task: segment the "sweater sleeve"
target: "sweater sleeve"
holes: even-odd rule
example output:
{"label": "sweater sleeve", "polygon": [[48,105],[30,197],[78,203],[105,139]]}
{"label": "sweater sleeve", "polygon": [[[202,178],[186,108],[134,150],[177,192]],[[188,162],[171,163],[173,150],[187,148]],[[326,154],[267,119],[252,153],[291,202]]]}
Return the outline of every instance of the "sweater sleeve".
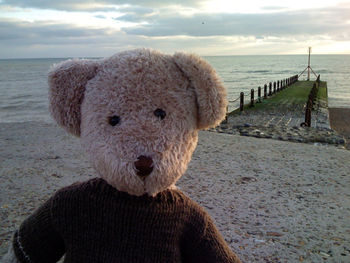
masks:
{"label": "sweater sleeve", "polygon": [[57,262],[63,255],[65,251],[64,242],[53,226],[51,215],[51,203],[52,199],[50,199],[40,207],[30,216],[24,221],[14,235],[13,244],[13,248],[18,261],[22,263],[46,263]]}
{"label": "sweater sleeve", "polygon": [[214,224],[214,223],[210,216],[200,207],[192,214],[190,225],[190,228],[186,232],[186,242],[185,240],[186,247],[184,253],[184,262],[218,263],[241,263],[240,259],[237,256],[229,247],[224,239]]}

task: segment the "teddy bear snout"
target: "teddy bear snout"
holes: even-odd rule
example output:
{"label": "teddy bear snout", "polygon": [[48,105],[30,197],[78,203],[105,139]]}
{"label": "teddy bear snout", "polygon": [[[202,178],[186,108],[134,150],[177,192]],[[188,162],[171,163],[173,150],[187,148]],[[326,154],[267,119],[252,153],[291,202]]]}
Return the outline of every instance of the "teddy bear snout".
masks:
{"label": "teddy bear snout", "polygon": [[137,171],[137,175],[143,180],[153,171],[153,162],[152,158],[145,156],[142,155],[137,158],[137,161],[134,162],[134,165]]}

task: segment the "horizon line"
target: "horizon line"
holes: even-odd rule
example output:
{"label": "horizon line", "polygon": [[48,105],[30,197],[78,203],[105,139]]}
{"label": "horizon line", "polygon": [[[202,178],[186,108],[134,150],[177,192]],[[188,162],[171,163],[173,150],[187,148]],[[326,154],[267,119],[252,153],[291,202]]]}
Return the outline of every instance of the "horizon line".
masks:
{"label": "horizon line", "polygon": [[[21,57],[15,58],[17,57],[0,58],[0,61],[5,60],[23,60],[38,59],[36,60],[43,59],[72,59],[76,58],[81,59],[98,59],[110,57],[108,56],[102,57],[104,56],[78,56],[76,57],[69,56],[65,57]],[[236,55],[199,55],[202,57],[224,57],[245,56],[308,56],[308,54],[263,54],[265,55],[259,54],[248,54],[240,55],[242,54]],[[338,54],[340,53],[333,54],[331,53],[327,54],[321,53],[323,54],[313,54],[311,55],[324,56],[331,55],[338,56],[342,56],[346,55],[346,56],[350,55],[350,53]],[[187,52],[190,53],[194,53],[192,52]]]}

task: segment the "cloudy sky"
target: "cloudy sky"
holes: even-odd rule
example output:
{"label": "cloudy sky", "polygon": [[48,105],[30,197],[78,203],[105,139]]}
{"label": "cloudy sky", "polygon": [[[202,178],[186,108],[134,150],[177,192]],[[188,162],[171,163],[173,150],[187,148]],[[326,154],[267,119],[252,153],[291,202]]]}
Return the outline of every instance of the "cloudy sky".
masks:
{"label": "cloudy sky", "polygon": [[95,57],[108,56],[119,51],[139,47],[148,47],[161,50],[168,53],[179,51],[195,52],[201,55],[250,55],[273,54],[305,54],[308,46],[313,46],[313,53],[324,54],[350,54],[350,0],[295,0],[291,1],[277,0],[210,0],[206,1],[196,0],[177,1],[163,0],[89,0],[82,1],[73,0],[0,0],[0,58],[69,57]]}

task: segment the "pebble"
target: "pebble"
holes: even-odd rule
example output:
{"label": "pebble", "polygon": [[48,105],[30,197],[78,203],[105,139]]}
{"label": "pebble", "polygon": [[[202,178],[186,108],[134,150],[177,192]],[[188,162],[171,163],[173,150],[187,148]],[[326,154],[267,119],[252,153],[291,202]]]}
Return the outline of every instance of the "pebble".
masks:
{"label": "pebble", "polygon": [[326,253],[321,251],[319,254],[323,257],[326,258],[330,257],[330,255]]}
{"label": "pebble", "polygon": [[276,232],[267,232],[266,235],[268,236],[279,237],[283,236],[283,234]]}

